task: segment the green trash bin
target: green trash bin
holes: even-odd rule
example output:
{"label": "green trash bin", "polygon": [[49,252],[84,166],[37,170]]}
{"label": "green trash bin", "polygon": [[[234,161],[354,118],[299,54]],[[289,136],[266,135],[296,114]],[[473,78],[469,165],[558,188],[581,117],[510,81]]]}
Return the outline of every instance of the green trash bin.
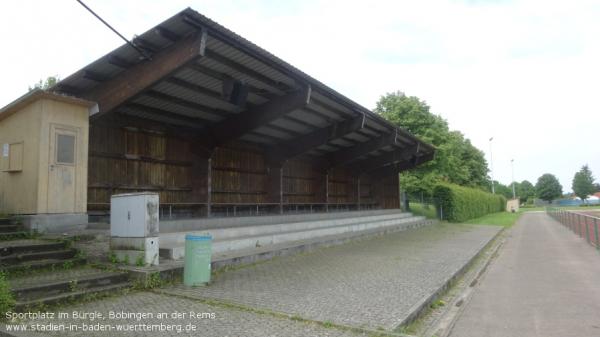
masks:
{"label": "green trash bin", "polygon": [[210,282],[211,270],[212,237],[208,234],[202,235],[197,235],[187,234],[185,238],[184,276],[184,285],[189,286],[197,286]]}

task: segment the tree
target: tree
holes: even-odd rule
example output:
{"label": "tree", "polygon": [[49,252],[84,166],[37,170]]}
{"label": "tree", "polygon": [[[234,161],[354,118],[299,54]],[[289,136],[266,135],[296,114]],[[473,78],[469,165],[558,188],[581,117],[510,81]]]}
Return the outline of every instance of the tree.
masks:
{"label": "tree", "polygon": [[541,199],[550,202],[555,199],[560,197],[562,194],[562,187],[557,178],[551,174],[547,173],[539,177],[535,187],[536,191],[536,195]]}
{"label": "tree", "polygon": [[[512,199],[512,186],[508,186],[501,183],[495,180],[494,181],[494,186],[495,194],[502,195],[506,198],[508,199]],[[491,182],[489,188],[486,188],[487,192],[491,190]]]}
{"label": "tree", "polygon": [[410,132],[426,142],[433,144],[437,149],[435,159],[410,171],[403,172],[400,178],[401,186],[409,193],[423,193],[431,196],[434,186],[440,182],[449,182],[465,186],[476,187],[484,189],[488,182],[488,168],[484,153],[472,145],[469,139],[465,138],[461,132],[449,130],[448,123],[442,117],[429,112],[430,108],[425,102],[414,96],[407,96],[401,92],[394,92],[381,97],[374,111],[392,123]]}
{"label": "tree", "polygon": [[600,192],[600,183],[596,183],[594,184],[595,190],[595,192]]}
{"label": "tree", "polygon": [[58,82],[60,81],[59,77],[57,76],[48,76],[45,81],[41,79],[40,78],[39,82],[35,83],[33,87],[30,86],[28,90],[31,91],[37,89],[39,89],[46,90],[53,86]]}
{"label": "tree", "polygon": [[589,165],[584,165],[581,170],[575,173],[572,184],[572,189],[575,194],[585,202],[588,196],[595,192],[594,179],[591,171],[588,166]]}
{"label": "tree", "polygon": [[523,180],[522,182],[516,185],[516,191],[521,203],[525,203],[530,198],[535,196],[535,188],[532,183],[526,180]]}

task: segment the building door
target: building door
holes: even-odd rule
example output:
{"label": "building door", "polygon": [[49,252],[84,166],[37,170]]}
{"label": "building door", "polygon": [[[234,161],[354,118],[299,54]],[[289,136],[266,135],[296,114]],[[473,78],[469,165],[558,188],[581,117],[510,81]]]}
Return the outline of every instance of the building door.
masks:
{"label": "building door", "polygon": [[50,128],[49,169],[48,184],[48,213],[75,213],[76,183],[76,175],[78,158],[76,158],[78,138],[78,129],[65,126],[51,125]]}

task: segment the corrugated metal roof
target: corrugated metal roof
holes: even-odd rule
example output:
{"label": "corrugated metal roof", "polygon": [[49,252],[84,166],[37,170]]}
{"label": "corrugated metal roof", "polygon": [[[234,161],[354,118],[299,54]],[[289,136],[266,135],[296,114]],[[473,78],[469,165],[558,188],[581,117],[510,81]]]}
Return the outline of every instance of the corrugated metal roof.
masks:
{"label": "corrugated metal roof", "polygon": [[[139,36],[137,43],[142,41],[156,51],[165,49],[174,43],[173,39],[191,34],[201,28],[207,30],[206,55],[176,71],[170,79],[164,79],[154,85],[151,92],[143,92],[130,101],[168,112],[170,116],[160,117],[153,113],[123,107],[118,110],[171,124],[182,125],[174,116],[199,119],[198,127],[204,127],[239,113],[240,108],[222,97],[223,81],[229,79],[241,80],[249,88],[248,105],[259,105],[267,102],[275,96],[280,96],[309,84],[312,89],[310,104],[304,109],[295,110],[270,122],[274,127],[262,126],[242,136],[242,140],[272,145],[278,139],[291,139],[295,136],[309,133],[332,124],[360,116],[366,116],[364,127],[359,131],[345,135],[346,140],[339,139],[317,148],[323,151],[336,151],[352,145],[352,140],[361,143],[388,133],[397,134],[401,142],[419,144],[421,151],[432,152],[434,147],[425,143],[294,67],[222,26],[193,10],[188,8]],[[91,90],[100,83],[102,79],[118,76],[129,67],[143,61],[134,49],[127,45],[123,45],[60,82],[53,90],[71,93],[77,95]],[[315,156],[321,151],[308,151]]]}

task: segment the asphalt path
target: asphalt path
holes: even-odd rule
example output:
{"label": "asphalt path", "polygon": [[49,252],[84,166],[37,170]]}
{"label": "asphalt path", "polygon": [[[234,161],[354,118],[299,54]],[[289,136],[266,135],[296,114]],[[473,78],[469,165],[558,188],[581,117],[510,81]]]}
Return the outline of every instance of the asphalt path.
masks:
{"label": "asphalt path", "polygon": [[498,256],[492,263],[458,318],[450,336],[455,337],[526,337],[532,336],[549,337],[600,337],[600,253],[582,239],[542,212],[524,214],[510,231],[507,241],[501,249]]}

